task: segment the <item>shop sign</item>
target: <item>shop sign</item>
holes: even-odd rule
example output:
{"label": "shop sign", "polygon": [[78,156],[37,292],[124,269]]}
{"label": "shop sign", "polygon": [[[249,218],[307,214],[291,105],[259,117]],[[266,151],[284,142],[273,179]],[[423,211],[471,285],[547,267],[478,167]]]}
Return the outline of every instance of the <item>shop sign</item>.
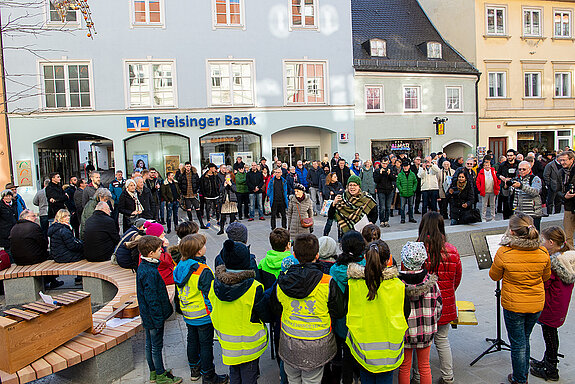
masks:
{"label": "shop sign", "polygon": [[32,186],[32,177],[31,160],[22,160],[16,161],[17,179],[17,185],[22,187],[27,186]]}
{"label": "shop sign", "polygon": [[[154,116],[153,119],[154,128],[160,128],[173,127],[180,128],[199,127],[200,129],[204,129],[208,127],[231,126],[256,126],[256,116],[250,113],[250,114],[242,116],[224,115],[222,117],[208,118],[203,117],[197,118],[186,115],[182,117],[176,115],[172,118],[164,118],[160,116]],[[137,116],[135,117],[126,117],[127,129],[129,132],[138,131],[149,131],[150,125],[149,116]]]}
{"label": "shop sign", "polygon": [[339,135],[339,142],[341,143],[345,143],[349,142],[350,138],[350,134],[345,132],[340,132]]}
{"label": "shop sign", "polygon": [[126,117],[127,127],[127,131],[129,132],[142,131],[149,131],[149,118],[146,116],[141,116],[139,117]]}
{"label": "shop sign", "polygon": [[399,142],[401,143],[392,143],[391,146],[391,150],[394,151],[410,151],[410,144],[408,143],[403,143]]}

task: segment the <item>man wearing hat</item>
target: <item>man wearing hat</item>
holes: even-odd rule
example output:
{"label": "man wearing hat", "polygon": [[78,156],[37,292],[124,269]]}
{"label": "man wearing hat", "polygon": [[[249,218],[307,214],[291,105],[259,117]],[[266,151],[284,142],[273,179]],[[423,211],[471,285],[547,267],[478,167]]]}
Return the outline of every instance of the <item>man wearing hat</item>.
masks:
{"label": "man wearing hat", "polygon": [[260,165],[260,171],[263,171],[264,168],[267,169],[268,173],[268,175],[270,174],[270,170],[266,163],[267,161],[267,159],[265,157],[261,157],[259,165]]}
{"label": "man wearing hat", "polygon": [[400,204],[401,224],[405,223],[405,205],[407,202],[408,208],[409,222],[416,223],[413,214],[414,195],[415,195],[417,187],[417,178],[415,174],[411,169],[411,166],[408,159],[402,159],[402,169],[398,174],[396,182],[400,197]]}
{"label": "man wearing hat", "polygon": [[23,210],[27,209],[25,202],[21,196],[17,193],[17,190],[18,186],[17,186],[12,183],[7,183],[4,189],[8,189],[12,191],[13,197],[12,203],[16,205],[18,217],[19,217]]}
{"label": "man wearing hat", "polygon": [[378,215],[376,202],[370,194],[361,190],[362,183],[360,177],[353,175],[347,180],[347,187],[343,195],[337,195],[334,200],[333,206],[335,210],[335,219],[337,220],[341,235],[351,230],[361,231],[365,225],[376,222]]}

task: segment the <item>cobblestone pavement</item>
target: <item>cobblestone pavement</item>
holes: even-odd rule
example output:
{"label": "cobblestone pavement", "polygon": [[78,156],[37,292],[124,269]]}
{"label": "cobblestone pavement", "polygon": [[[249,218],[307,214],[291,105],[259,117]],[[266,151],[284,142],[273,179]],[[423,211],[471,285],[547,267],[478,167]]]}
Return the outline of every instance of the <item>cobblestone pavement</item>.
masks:
{"label": "cobblestone pavement", "polygon": [[[490,345],[484,339],[496,337],[496,317],[494,292],[495,284],[490,280],[487,270],[479,271],[474,257],[464,257],[462,261],[463,265],[463,276],[461,284],[456,294],[459,300],[469,300],[475,303],[479,326],[463,326],[450,330],[449,338],[452,347],[456,382],[464,384],[495,383],[506,383],[507,374],[511,372],[510,352],[503,351],[488,355],[482,359],[473,367],[468,366],[471,361]],[[164,343],[165,366],[172,368],[175,375],[184,376],[184,383],[190,383],[186,354],[186,325],[180,316],[167,322]],[[560,351],[567,356],[559,364],[561,379],[558,383],[575,383],[575,361],[569,351],[575,350],[575,309],[572,301],[570,313],[564,326],[560,328]],[[269,248],[268,237],[270,229],[268,216],[265,221],[256,220],[252,222],[243,221],[249,228],[249,244],[258,261],[262,259]],[[133,338],[136,369],[114,382],[120,384],[145,383],[149,377],[144,355],[144,341],[143,332]],[[270,359],[269,347],[260,360],[261,374],[259,384],[279,383],[279,373],[276,362]],[[211,267],[226,235],[217,236],[218,225],[213,225],[210,229],[201,231],[208,237],[207,252],[208,263]],[[541,328],[537,325],[533,332],[531,340],[531,355],[538,359],[542,358],[544,350]],[[409,223],[400,225],[398,216],[390,220],[391,228],[383,229],[383,240],[388,232],[417,229],[418,224]],[[221,363],[221,350],[217,341],[214,346],[216,368],[218,373],[227,373],[228,369]],[[431,363],[435,383],[439,377],[439,369],[437,353],[432,346]],[[41,383],[60,384],[69,383],[64,379],[53,375],[37,382]],[[315,216],[316,228],[315,233],[321,235],[326,218]],[[529,383],[541,383],[545,381],[530,376]],[[174,245],[177,241],[173,231],[168,238]],[[507,335],[503,326],[502,336],[507,341]],[[330,235],[336,237],[335,224]],[[416,221],[420,219],[421,215],[415,215]]]}

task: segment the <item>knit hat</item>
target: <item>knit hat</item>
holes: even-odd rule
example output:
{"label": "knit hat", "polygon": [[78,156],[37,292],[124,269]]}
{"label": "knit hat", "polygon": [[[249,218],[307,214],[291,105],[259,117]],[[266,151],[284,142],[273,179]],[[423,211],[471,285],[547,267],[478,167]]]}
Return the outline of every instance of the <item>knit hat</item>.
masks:
{"label": "knit hat", "polygon": [[137,219],[134,223],[134,226],[137,228],[139,228],[144,225],[147,221],[147,220],[143,218],[141,218]]}
{"label": "knit hat", "polygon": [[245,244],[228,239],[223,244],[223,249],[221,253],[224,263],[227,269],[232,270],[246,270],[250,269],[250,252],[248,248]]}
{"label": "knit hat", "polygon": [[246,244],[248,240],[248,232],[247,227],[243,224],[238,222],[234,222],[229,224],[226,230],[226,232],[228,239]]}
{"label": "knit hat", "polygon": [[318,239],[319,243],[319,259],[323,260],[332,259],[337,255],[337,244],[335,240],[331,237],[327,236],[323,236]]}
{"label": "knit hat", "polygon": [[427,259],[427,252],[425,246],[423,242],[413,242],[409,241],[402,247],[401,254],[401,258],[403,266],[405,270],[410,270],[415,271],[420,270],[423,265]]}
{"label": "knit hat", "polygon": [[299,262],[293,255],[289,255],[283,259],[281,266],[281,271],[285,273],[292,265],[296,265],[300,263]]}
{"label": "knit hat", "polygon": [[402,167],[405,166],[409,166],[411,165],[409,160],[404,158],[403,160],[402,158]]}
{"label": "knit hat", "polygon": [[305,192],[306,188],[303,185],[299,183],[295,183],[294,188],[294,189],[299,190],[301,190]]}
{"label": "knit hat", "polygon": [[148,235],[159,237],[164,233],[164,228],[161,224],[153,222],[148,221],[144,224],[144,228],[147,236]]}
{"label": "knit hat", "polygon": [[360,177],[356,176],[357,175],[353,175],[351,176],[350,176],[347,182],[347,186],[348,185],[353,182],[354,183],[356,184],[361,188],[362,185]]}

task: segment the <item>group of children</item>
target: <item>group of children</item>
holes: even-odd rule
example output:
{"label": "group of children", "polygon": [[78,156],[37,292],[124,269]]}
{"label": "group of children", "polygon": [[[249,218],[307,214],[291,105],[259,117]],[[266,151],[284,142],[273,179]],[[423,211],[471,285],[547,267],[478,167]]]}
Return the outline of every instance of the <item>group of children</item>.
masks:
{"label": "group of children", "polygon": [[[187,353],[192,382],[202,378],[204,384],[240,383],[245,384],[257,383],[259,375],[259,358],[267,348],[269,339],[266,323],[270,323],[277,352],[281,384],[351,383],[355,374],[364,383],[393,383],[393,371],[399,370],[399,384],[410,383],[412,354],[416,352],[420,384],[432,384],[428,353],[437,331],[443,303],[437,277],[426,270],[428,251],[424,242],[408,242],[401,250],[401,267],[397,266],[386,243],[380,239],[379,227],[370,225],[361,232],[349,231],[341,238],[341,255],[334,239],[327,237],[318,238],[312,234],[300,234],[293,240],[284,228],[276,228],[270,233],[269,240],[272,248],[257,266],[254,256],[247,245],[247,229],[239,222],[228,227],[228,238],[216,260],[215,274],[206,264],[206,238],[194,228],[178,231],[179,245],[170,249],[174,255],[173,281],[177,289],[176,310],[181,313],[188,328]],[[137,272],[137,291],[143,325],[146,331],[146,356],[150,371],[150,382],[161,384],[177,384],[183,380],[164,368],[162,359],[163,333],[164,322],[173,314],[164,280],[158,271],[165,250],[163,241],[156,237],[147,235],[138,240],[141,262]],[[213,359],[214,332],[221,344],[223,364],[230,366],[229,376],[216,374]],[[550,362],[556,356],[550,352],[546,357]],[[539,369],[546,369],[545,361]]]}

